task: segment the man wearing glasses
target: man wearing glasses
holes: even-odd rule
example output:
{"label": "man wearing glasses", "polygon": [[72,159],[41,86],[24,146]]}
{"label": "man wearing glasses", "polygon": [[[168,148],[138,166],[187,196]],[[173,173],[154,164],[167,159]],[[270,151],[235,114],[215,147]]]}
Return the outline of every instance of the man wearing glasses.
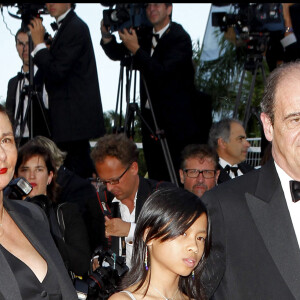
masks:
{"label": "man wearing glasses", "polygon": [[138,156],[139,152],[135,143],[123,134],[110,134],[100,138],[92,151],[92,156],[98,176],[97,181],[105,190],[105,198],[108,200],[100,199],[101,202],[105,201],[111,212],[111,216],[104,216],[105,222],[105,236],[111,240],[111,249],[118,255],[126,257],[126,265],[130,267],[134,233],[135,229],[135,224],[141,209],[148,196],[159,187],[168,186],[172,185],[171,183],[163,182],[162,183],[144,178],[138,175]]}
{"label": "man wearing glasses", "polygon": [[180,179],[185,188],[199,197],[201,197],[204,193],[212,188],[216,185],[220,171],[217,170],[218,162],[218,156],[216,152],[211,148],[207,145],[203,144],[192,144],[186,146],[182,152],[182,156],[181,167],[179,171]]}

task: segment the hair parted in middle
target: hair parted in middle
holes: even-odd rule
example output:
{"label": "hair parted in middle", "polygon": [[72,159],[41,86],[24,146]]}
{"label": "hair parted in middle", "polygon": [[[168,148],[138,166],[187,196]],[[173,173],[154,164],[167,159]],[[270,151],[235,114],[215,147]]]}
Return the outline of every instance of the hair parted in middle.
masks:
{"label": "hair parted in middle", "polygon": [[[130,270],[123,280],[121,288],[124,289],[134,284],[140,282],[136,290],[142,287],[145,282],[147,276],[147,272],[144,265],[147,243],[154,239],[161,239],[161,242],[174,239],[184,233],[204,212],[208,217],[207,236],[205,243],[204,251],[200,261],[194,270],[194,280],[192,277],[192,273],[187,277],[180,276],[179,283],[179,289],[191,298],[198,299],[205,299],[205,294],[200,279],[205,261],[210,251],[210,241],[211,229],[210,220],[205,206],[199,197],[184,189],[175,187],[169,187],[167,188],[160,188],[150,195],[143,206],[137,222],[134,239],[132,258],[132,266]],[[151,268],[151,255],[148,263],[149,271]]]}

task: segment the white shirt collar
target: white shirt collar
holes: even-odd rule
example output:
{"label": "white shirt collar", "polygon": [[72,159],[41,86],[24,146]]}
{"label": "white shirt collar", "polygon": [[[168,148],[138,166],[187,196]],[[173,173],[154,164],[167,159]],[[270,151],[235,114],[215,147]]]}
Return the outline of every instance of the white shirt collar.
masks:
{"label": "white shirt collar", "polygon": [[[119,202],[119,205],[124,205],[122,202],[115,197],[114,197],[112,201],[113,202]],[[134,200],[134,207],[136,207],[137,192],[136,192]]]}
{"label": "white shirt collar", "polygon": [[232,165],[228,162],[222,158],[220,156],[219,159],[219,163],[223,169],[224,167],[225,169],[226,165],[228,165],[234,167],[235,167],[239,166],[236,164]]}
{"label": "white shirt collar", "polygon": [[71,8],[68,10],[63,14],[58,17],[56,21],[57,21],[59,27],[60,24],[58,23],[61,22],[71,10],[73,8]]}
{"label": "white shirt collar", "polygon": [[275,167],[279,177],[281,184],[283,190],[285,195],[286,201],[288,201],[292,202],[292,200],[290,190],[290,185],[289,181],[293,179],[274,161]]}
{"label": "white shirt collar", "polygon": [[170,24],[169,22],[166,26],[157,32],[156,33],[154,27],[153,30],[153,34],[159,34],[159,38],[163,37],[162,36],[169,27],[170,25]]}

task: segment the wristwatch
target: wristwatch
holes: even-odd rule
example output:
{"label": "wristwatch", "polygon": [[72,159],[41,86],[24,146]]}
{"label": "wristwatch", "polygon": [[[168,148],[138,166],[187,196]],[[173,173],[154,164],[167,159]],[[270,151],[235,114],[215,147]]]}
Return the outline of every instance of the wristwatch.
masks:
{"label": "wristwatch", "polygon": [[292,27],[287,26],[286,28],[285,26],[285,33],[289,33],[294,32]]}

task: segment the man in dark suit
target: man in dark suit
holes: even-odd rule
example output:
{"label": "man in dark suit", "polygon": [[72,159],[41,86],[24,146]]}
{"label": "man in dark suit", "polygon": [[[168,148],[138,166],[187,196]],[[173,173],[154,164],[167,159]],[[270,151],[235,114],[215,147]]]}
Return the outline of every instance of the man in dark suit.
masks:
{"label": "man in dark suit", "polygon": [[[104,196],[100,197],[101,201],[106,203],[110,209],[112,218],[105,216],[105,233],[106,237],[111,237],[111,247],[113,251],[119,255],[126,256],[126,264],[130,267],[133,240],[136,222],[142,207],[148,196],[155,190],[160,187],[173,185],[170,183],[162,183],[152,180],[146,179],[138,175],[138,150],[135,143],[123,134],[106,135],[98,140],[92,152],[92,157],[99,177],[97,182],[101,183],[108,193],[104,193]],[[98,207],[99,214],[101,211]]]}
{"label": "man in dark suit", "polygon": [[[17,52],[23,63],[21,70],[17,75],[9,80],[7,92],[6,107],[14,122],[14,127],[17,144],[21,146],[28,141],[30,137],[40,135],[50,137],[48,110],[48,98],[47,94],[44,90],[43,80],[41,74],[35,66],[33,70],[29,70],[29,40],[26,28],[21,28],[16,32],[15,39]],[[28,103],[29,99],[29,72],[34,71],[33,86],[32,86],[34,93],[31,94],[30,103]]]}
{"label": "man in dark suit", "polygon": [[33,61],[43,73],[46,87],[49,97],[49,108],[52,138],[60,149],[67,152],[67,157],[64,164],[72,171],[85,178],[91,177],[94,169],[90,156],[90,147],[89,140],[103,135],[105,131],[104,127],[103,116],[95,57],[89,30],[87,26],[76,14],[71,6],[71,3],[46,3],[46,6],[51,16],[55,17],[58,25],[58,30],[53,40],[49,51],[43,41],[44,33],[44,29],[41,18],[34,18],[29,26],[34,45],[34,49],[32,54],[34,57]]}
{"label": "man in dark suit", "polygon": [[[118,44],[114,36],[109,33],[102,21],[101,30],[102,36],[101,45],[106,54],[113,60],[122,60],[126,57],[133,57],[133,68],[140,71],[142,78],[140,83],[141,115],[154,132],[155,130],[150,104],[152,105],[158,128],[164,130],[174,168],[177,172],[180,166],[180,153],[186,145],[196,143],[206,143],[211,122],[211,111],[205,102],[207,98],[201,97],[194,87],[194,70],[192,60],[192,45],[190,37],[181,25],[171,21],[172,3],[148,3],[146,9],[147,18],[153,26],[138,32],[134,29],[118,31],[122,42]],[[142,121],[142,130],[143,146],[149,177],[158,180],[170,180],[166,162],[160,142],[152,137],[150,131]],[[149,92],[149,98],[146,92],[143,77]],[[201,111],[195,108],[201,106]]]}
{"label": "man in dark suit", "polygon": [[300,209],[299,194],[299,183],[292,180],[300,180],[300,128],[299,124],[300,104],[300,62],[285,64],[275,69],[269,76],[261,105],[262,112],[261,117],[265,135],[268,141],[272,142],[272,155],[274,159],[270,160],[258,170],[250,172],[234,180],[222,184],[204,195],[203,200],[207,205],[212,223],[212,249],[206,272],[206,285],[210,295],[214,293],[214,299],[246,300],[255,299],[290,300],[300,299],[300,252],[299,248],[300,232],[299,213]]}
{"label": "man in dark suit", "polygon": [[246,134],[242,124],[239,120],[235,119],[229,119],[227,118],[213,124],[210,130],[209,135],[209,145],[217,151],[219,158],[219,164],[220,174],[218,178],[218,184],[224,182],[253,170],[252,166],[244,162],[247,156],[247,152],[250,145],[246,138]]}

